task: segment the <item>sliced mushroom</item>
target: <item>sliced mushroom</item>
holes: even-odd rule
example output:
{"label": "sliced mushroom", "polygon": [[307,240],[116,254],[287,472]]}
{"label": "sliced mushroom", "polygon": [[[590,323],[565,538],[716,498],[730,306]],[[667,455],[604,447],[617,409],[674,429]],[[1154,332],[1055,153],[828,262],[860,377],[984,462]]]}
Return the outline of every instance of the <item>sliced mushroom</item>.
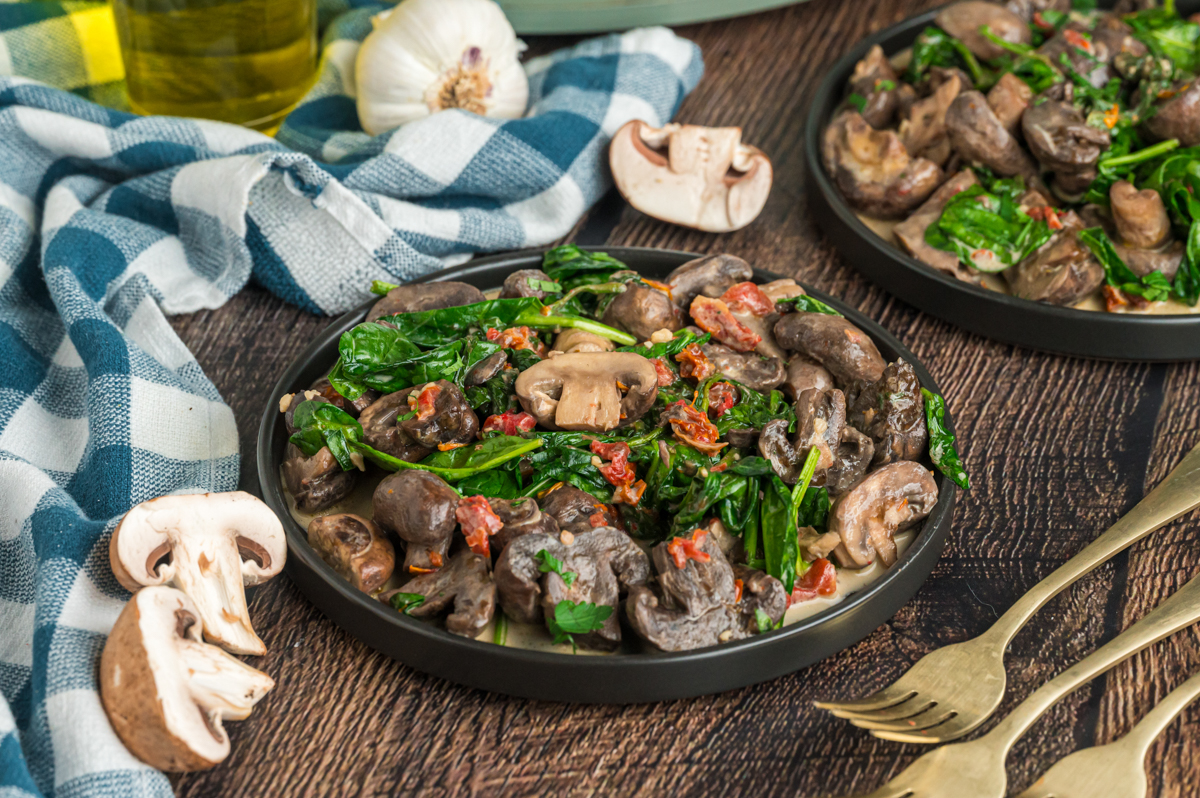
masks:
{"label": "sliced mushroom", "polygon": [[699,544],[691,544],[696,554],[676,560],[671,548],[682,542],[691,543],[686,537],[683,541],[677,538],[659,543],[651,550],[651,557],[657,573],[657,581],[662,590],[662,605],[669,610],[682,610],[689,618],[696,618],[711,610],[735,603],[736,591],[732,569],[720,547],[719,541],[706,530],[697,530],[693,535],[701,538]]}
{"label": "sliced mushroom", "polygon": [[945,119],[952,148],[968,163],[985,165],[1003,176],[1023,175],[1034,176],[1037,170],[1034,162],[993,111],[983,94],[977,91],[966,91],[959,94],[951,104]]}
{"label": "sliced mushroom", "polygon": [[555,282],[544,272],[537,269],[522,269],[512,273],[505,279],[498,298],[509,298],[532,297],[540,300],[545,298],[547,292],[542,285]]}
{"label": "sliced mushroom", "polygon": [[775,326],[776,340],[785,348],[803,354],[824,366],[842,386],[850,386],[858,382],[876,382],[882,375],[885,363],[871,338],[845,318],[819,313],[800,312],[784,316]]}
{"label": "sliced mushroom", "polygon": [[1111,187],[1109,195],[1112,217],[1122,242],[1128,246],[1145,249],[1156,249],[1171,239],[1171,224],[1159,192],[1149,188],[1138,191],[1129,181],[1119,180]]}
{"label": "sliced mushroom", "polygon": [[798,530],[799,539],[798,543],[802,556],[811,563],[818,559],[828,557],[841,543],[841,537],[835,532],[818,533],[813,527],[804,527]]}
{"label": "sliced mushroom", "polygon": [[413,389],[422,392],[436,388],[432,412],[423,419],[420,411],[412,418],[399,422],[399,427],[417,443],[432,449],[444,444],[466,444],[475,440],[479,429],[478,418],[458,386],[446,380],[440,380]]}
{"label": "sliced mushroom", "polygon": [[770,420],[763,428],[758,441],[759,452],[771,465],[776,474],[788,485],[796,484],[811,449],[815,447],[820,452],[812,484],[824,485],[826,471],[836,465],[837,451],[846,416],[846,400],[842,391],[834,389],[824,392],[810,389],[803,392],[796,402],[797,433],[792,441],[787,437],[789,422],[783,419]]}
{"label": "sliced mushroom", "polygon": [[728,254],[713,254],[686,262],[668,274],[665,281],[671,290],[671,298],[678,308],[686,311],[697,296],[717,298],[735,284],[752,280],[754,275],[753,270],[746,261]]}
{"label": "sliced mushroom", "polygon": [[871,439],[850,425],[846,425],[841,430],[835,456],[835,463],[824,475],[824,485],[831,496],[837,496],[853,487],[861,478],[872,464],[875,448]]}
{"label": "sliced mushroom", "polygon": [[243,585],[256,585],[267,581],[283,570],[287,549],[282,524],[266,504],[248,493],[237,492],[163,496],[140,504],[128,511],[114,530],[109,549],[109,559],[115,578],[132,592],[144,586],[171,585],[185,592],[195,602],[206,638],[232,652],[253,655],[265,654],[266,648],[251,626]]}
{"label": "sliced mushroom", "polygon": [[223,761],[230,752],[230,742],[222,721],[247,719],[256,704],[275,686],[272,678],[229,655],[217,647],[202,642],[200,612],[196,604],[181,590],[160,586],[139,590],[124,607],[107,639],[100,659],[99,680],[100,698],[112,727],[126,747],[149,766],[173,773],[206,769]]}
{"label": "sliced mushroom", "polygon": [[523,407],[545,428],[602,432],[635,422],[649,410],[657,394],[657,373],[651,361],[637,354],[626,352],[565,354],[536,364],[520,374],[515,383],[515,391]]}
{"label": "sliced mushroom", "polygon": [[315,518],[308,524],[307,537],[309,543],[322,559],[359,591],[370,594],[382,587],[392,576],[395,566],[395,551],[392,544],[373,521],[354,514],[336,514]]}
{"label": "sliced mushroom", "polygon": [[[877,129],[887,128],[892,122],[899,104],[898,88],[900,84],[900,80],[883,51],[882,46],[876,45],[870,49],[865,57],[857,63],[849,82],[849,90],[858,94],[866,100],[861,112],[864,118],[871,126]],[[892,88],[888,89],[881,86],[886,82],[890,82]]]}
{"label": "sliced mushroom", "polygon": [[947,111],[958,94],[970,87],[953,73],[947,80],[943,81],[931,95],[913,103],[909,115],[900,123],[899,136],[907,151],[914,157],[923,157],[943,167],[952,154],[945,121]]}
{"label": "sliced mushroom", "polygon": [[899,460],[916,460],[924,453],[928,437],[926,428],[924,402],[919,380],[913,367],[904,360],[897,360],[886,367],[880,380],[862,390],[848,413],[848,422],[860,431],[870,436],[874,446],[874,465],[883,465]]}
{"label": "sliced mushroom", "polygon": [[480,290],[468,284],[460,282],[432,282],[401,285],[393,289],[384,297],[375,303],[368,315],[366,321],[371,322],[386,316],[468,305],[484,302],[486,298]]}
{"label": "sliced mushroom", "polygon": [[1075,212],[1068,212],[1059,217],[1064,226],[1047,242],[1017,265],[1005,271],[1004,275],[1014,295],[1026,299],[1058,305],[1070,306],[1097,290],[1104,281],[1104,270],[1088,247],[1078,240],[1077,233],[1082,229],[1082,224]]}
{"label": "sliced mushroom", "polygon": [[501,552],[515,539],[523,535],[534,533],[557,535],[559,531],[558,523],[552,515],[541,510],[536,500],[532,498],[520,498],[512,500],[497,498],[488,498],[488,502],[493,512],[503,524],[502,528],[490,537],[492,551]]}
{"label": "sliced mushroom", "polygon": [[355,486],[359,471],[344,471],[328,448],[324,447],[311,457],[305,457],[302,451],[290,442],[286,448],[282,472],[285,484],[301,512],[314,513],[327,508],[349,495]]}
{"label": "sliced mushroom", "polygon": [[464,386],[471,387],[482,385],[502,372],[507,365],[507,354],[503,351],[496,351],[474,365],[464,378]]}
{"label": "sliced mushroom", "polygon": [[1173,279],[1181,264],[1185,253],[1184,243],[1180,241],[1173,241],[1164,248],[1156,249],[1143,249],[1124,246],[1118,243],[1114,244],[1114,249],[1130,269],[1141,278],[1156,271],[1169,281]]}
{"label": "sliced mushroom", "polygon": [[1027,45],[1031,43],[1031,31],[1025,21],[1004,6],[982,0],[964,0],[944,8],[935,18],[935,24],[954,37],[962,41],[973,54],[984,60],[992,60],[1006,54],[1006,50],[985,37],[980,31],[981,27],[988,26],[993,35],[1009,43]]}
{"label": "sliced mushroom", "polygon": [[360,415],[359,420],[364,432],[364,441],[373,448],[407,462],[417,462],[428,456],[435,448],[418,443],[407,430],[400,427],[397,422],[398,418],[409,413],[408,396],[418,388],[411,387],[385,395],[365,409]]}
{"label": "sliced mushroom", "polygon": [[601,317],[603,323],[629,333],[641,341],[649,340],[654,333],[662,329],[673,332],[682,328],[681,314],[667,294],[651,287],[636,283],[628,283],[623,292],[615,297]]}
{"label": "sliced mushroom", "polygon": [[631,120],[618,130],[610,143],[609,161],[615,184],[624,199],[638,210],[657,219],[710,232],[729,232],[746,226],[761,212],[771,188],[772,172],[770,160],[759,149],[741,143],[741,128],[711,128],[671,123],[656,129],[640,120]]}
{"label": "sliced mushroom", "polygon": [[833,552],[840,565],[849,568],[861,568],[871,564],[877,556],[888,567],[896,561],[895,534],[909,528],[928,515],[936,505],[938,493],[936,484],[930,472],[919,464],[911,461],[898,461],[877,469],[834,502],[829,519],[829,531],[838,533],[842,544]]}
{"label": "sliced mushroom", "polygon": [[544,514],[553,518],[560,529],[576,534],[605,526],[614,526],[618,518],[612,506],[600,502],[597,498],[586,492],[567,484],[563,484],[551,490],[539,499],[540,508]]}
{"label": "sliced mushroom", "polygon": [[566,354],[581,352],[611,352],[615,347],[611,340],[580,329],[572,328],[567,328],[557,335],[554,344],[554,350]]}
{"label": "sliced mushroom", "polygon": [[1088,125],[1083,114],[1071,103],[1046,99],[1029,108],[1022,117],[1021,124],[1025,139],[1031,151],[1045,169],[1054,172],[1054,188],[1062,196],[1075,196],[1086,190],[1096,177],[1096,164],[1100,156],[1111,145],[1108,131]]}
{"label": "sliced mushroom", "polygon": [[957,254],[934,248],[927,243],[925,236],[928,228],[940,219],[946,204],[957,194],[979,183],[972,170],[964,169],[945,182],[907,219],[892,228],[896,239],[909,254],[937,270],[964,281],[979,284],[982,280],[982,273],[963,264]]}
{"label": "sliced mushroom", "polygon": [[427,471],[406,468],[388,476],[380,482],[373,495],[372,504],[374,521],[397,534],[406,544],[405,570],[410,573],[425,573],[443,567],[457,525],[456,514],[459,498],[458,493],[439,477]]}
{"label": "sliced mushroom", "polygon": [[464,547],[452,556],[446,566],[435,572],[419,576],[406,583],[397,591],[391,591],[382,598],[387,603],[395,592],[419,594],[425,597],[420,604],[405,610],[410,616],[420,618],[440,615],[453,604],[453,612],[447,616],[445,623],[448,631],[459,636],[474,638],[487,626],[494,614],[496,603],[496,585],[492,576],[490,558]]}
{"label": "sliced mushroom", "polygon": [[1164,140],[1175,138],[1185,147],[1200,146],[1200,80],[1193,80],[1189,83],[1176,84],[1171,97],[1158,105],[1154,114],[1143,123],[1142,127],[1155,139]]}
{"label": "sliced mushroom", "polygon": [[[644,584],[651,576],[648,558],[631,538],[613,527],[601,527],[575,535],[570,545],[563,544],[558,537],[536,533],[519,537],[506,548],[496,563],[495,576],[500,604],[507,616],[520,622],[535,623],[544,618],[553,618],[556,606],[562,601],[585,602],[612,607],[613,611],[600,630],[574,636],[576,644],[585,648],[612,650],[620,644],[621,636],[617,613],[621,593],[636,585]],[[544,550],[561,562],[563,570],[576,574],[569,587],[558,572],[542,573],[537,555]]]}
{"label": "sliced mushroom", "polygon": [[760,290],[776,305],[776,312],[784,312],[791,310],[791,305],[782,305],[783,311],[778,303],[784,300],[807,294],[804,289],[792,278],[783,278],[758,285]]}
{"label": "sliced mushroom", "polygon": [[862,212],[881,219],[901,218],[927,198],[943,180],[943,173],[938,165],[924,158],[912,158],[895,132],[873,130],[859,114],[851,111],[842,113],[831,122],[825,132],[823,152],[827,171],[849,203]]}
{"label": "sliced mushroom", "polygon": [[720,344],[703,344],[701,350],[721,375],[760,392],[769,392],[782,384],[786,376],[782,360],[778,358],[764,358],[754,353],[741,353]]}
{"label": "sliced mushroom", "polygon": [[1032,99],[1033,93],[1029,85],[1012,73],[1006,71],[989,91],[986,97],[988,104],[1001,124],[1014,137],[1020,128],[1022,118]]}
{"label": "sliced mushroom", "polygon": [[823,392],[835,387],[832,374],[817,362],[804,355],[796,354],[787,362],[785,381],[782,386],[785,394],[794,401],[806,390],[812,388]]}

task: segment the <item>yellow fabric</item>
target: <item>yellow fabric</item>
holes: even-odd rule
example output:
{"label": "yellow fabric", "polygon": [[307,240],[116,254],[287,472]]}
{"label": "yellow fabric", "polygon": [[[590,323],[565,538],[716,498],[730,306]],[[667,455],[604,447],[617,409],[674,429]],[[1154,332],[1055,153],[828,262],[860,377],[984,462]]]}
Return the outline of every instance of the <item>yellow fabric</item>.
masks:
{"label": "yellow fabric", "polygon": [[79,39],[86,73],[90,86],[122,80],[125,75],[111,6],[106,4],[98,7],[90,7],[68,13]]}

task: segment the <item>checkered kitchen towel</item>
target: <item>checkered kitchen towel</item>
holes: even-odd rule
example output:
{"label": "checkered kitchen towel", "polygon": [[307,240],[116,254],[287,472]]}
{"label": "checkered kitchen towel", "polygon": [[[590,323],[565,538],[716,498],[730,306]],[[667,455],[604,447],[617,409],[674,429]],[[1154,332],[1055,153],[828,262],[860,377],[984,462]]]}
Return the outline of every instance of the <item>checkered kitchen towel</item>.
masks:
{"label": "checkered kitchen towel", "polygon": [[[277,141],[238,127],[193,120],[135,117],[96,105],[74,94],[20,78],[0,78],[0,694],[0,795],[170,795],[169,782],[125,752],[106,721],[96,690],[96,662],[106,634],[127,598],[107,567],[107,539],[116,519],[133,504],[165,493],[234,489],[238,480],[238,443],[232,415],[163,315],[219,307],[253,277],[286,300],[316,312],[335,313],[359,303],[370,280],[404,281],[440,267],[442,256],[542,244],[562,235],[608,186],[603,154],[610,133],[635,116],[656,125],[668,120],[703,71],[698,48],[661,28],[600,38],[528,63],[532,105],[527,118],[502,123],[451,110],[372,139],[359,131],[348,89],[357,41],[367,32],[372,8],[343,13],[325,34],[324,73],[309,99],[290,116]],[[23,51],[5,24],[0,3],[0,51],[14,70]]]}

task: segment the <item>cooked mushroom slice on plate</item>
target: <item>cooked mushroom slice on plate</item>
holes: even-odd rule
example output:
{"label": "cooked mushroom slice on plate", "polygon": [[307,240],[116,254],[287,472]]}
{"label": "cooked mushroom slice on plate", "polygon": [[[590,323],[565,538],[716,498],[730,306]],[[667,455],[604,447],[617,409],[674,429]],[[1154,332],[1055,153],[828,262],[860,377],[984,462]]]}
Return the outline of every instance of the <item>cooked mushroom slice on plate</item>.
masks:
{"label": "cooked mushroom slice on plate", "polygon": [[382,587],[392,575],[395,567],[395,551],[393,545],[373,521],[354,514],[336,514],[314,518],[310,523],[307,532],[308,542],[321,558],[359,591],[370,594]]}
{"label": "cooked mushroom slice on plate", "polygon": [[1119,180],[1111,187],[1109,194],[1112,217],[1121,242],[1132,248],[1154,249],[1167,243],[1171,238],[1171,224],[1160,194],[1152,189],[1138,190],[1126,180]]}
{"label": "cooked mushroom slice on plate", "polygon": [[786,376],[782,387],[786,395],[794,401],[806,390],[813,388],[823,392],[835,387],[833,377],[828,370],[812,359],[802,354],[795,354],[788,361],[786,367]]}
{"label": "cooked mushroom slice on plate", "polygon": [[874,445],[874,465],[884,465],[897,460],[916,460],[924,453],[928,439],[923,398],[920,392],[920,382],[912,366],[902,359],[889,364],[877,382],[863,389],[848,412],[848,422],[860,431],[869,435]]}
{"label": "cooked mushroom slice on plate", "polygon": [[711,128],[671,123],[656,129],[640,120],[632,120],[617,130],[610,145],[609,161],[615,184],[624,199],[638,210],[657,219],[710,232],[729,232],[746,226],[761,212],[771,188],[772,172],[770,160],[758,148],[741,143],[741,128]]}
{"label": "cooked mushroom slice on plate", "polygon": [[404,610],[410,617],[425,618],[439,615],[453,605],[453,611],[446,618],[446,629],[454,634],[470,638],[476,637],[492,619],[496,604],[496,586],[492,576],[490,558],[463,547],[452,556],[446,566],[436,572],[422,575],[408,582],[399,589],[385,594],[382,598],[386,604],[397,593],[416,594],[424,597],[421,602]]}
{"label": "cooked mushroom slice on plate", "polygon": [[1014,295],[1026,299],[1058,305],[1073,305],[1099,288],[1104,280],[1104,270],[1089,248],[1078,239],[1077,233],[1083,229],[1082,222],[1072,210],[1059,217],[1064,227],[1039,249],[1015,266],[1003,272]]}
{"label": "cooked mushroom slice on plate", "polygon": [[587,331],[569,327],[558,334],[554,342],[554,351],[566,354],[585,352],[610,352],[616,347],[611,340]]}
{"label": "cooked mushroom slice on plate", "polygon": [[521,404],[544,428],[601,432],[638,421],[650,408],[657,394],[657,372],[650,361],[638,354],[626,352],[566,354],[537,363],[520,374],[515,382],[515,390]]}
{"label": "cooked mushroom slice on plate", "polygon": [[[880,129],[885,128],[892,123],[900,103],[899,95],[902,84],[890,62],[879,45],[875,45],[870,49],[865,57],[857,63],[849,82],[849,90],[865,99],[861,112],[865,120],[873,127]],[[885,88],[889,83],[892,88]]]}
{"label": "cooked mushroom slice on plate", "polygon": [[1107,130],[1100,129],[1088,124],[1082,112],[1069,102],[1043,98],[1024,113],[1021,124],[1026,143],[1043,168],[1054,173],[1053,185],[1057,193],[1065,197],[1077,196],[1085,192],[1097,175],[1096,164],[1100,157],[1110,146],[1110,136]]}
{"label": "cooked mushroom slice on plate", "polygon": [[753,353],[741,353],[720,344],[703,344],[700,349],[720,374],[757,391],[768,392],[780,386],[786,378],[786,372],[782,360],[777,357],[765,358]]}
{"label": "cooked mushroom slice on plate", "polygon": [[945,122],[946,113],[951,104],[961,91],[971,88],[956,74],[951,74],[932,94],[913,103],[908,116],[901,123],[898,131],[901,141],[912,156],[925,158],[943,167],[951,156],[952,152]]}
{"label": "cooked mushroom slice on plate", "polygon": [[829,531],[838,533],[842,541],[834,553],[840,565],[849,568],[861,568],[871,564],[877,557],[886,566],[892,565],[898,557],[893,535],[909,528],[929,514],[937,502],[938,490],[932,474],[917,462],[899,461],[876,469],[834,502],[829,519]]}
{"label": "cooked mushroom slice on plate", "polygon": [[560,529],[576,534],[589,531],[598,527],[613,526],[616,522],[616,513],[611,506],[600,502],[597,498],[582,490],[566,484],[562,484],[552,489],[539,500],[540,507],[544,514],[554,519]]}
{"label": "cooked mushroom slice on plate", "polygon": [[266,647],[251,626],[243,586],[263,583],[278,574],[284,565],[287,549],[282,524],[268,506],[251,494],[239,492],[165,496],[139,504],[126,513],[113,533],[108,554],[114,575],[125,588],[135,592],[144,586],[171,585],[185,592],[196,605],[206,638],[234,653],[254,655],[266,654]]}
{"label": "cooked mushroom slice on plate", "polygon": [[400,391],[384,395],[369,406],[361,413],[359,420],[364,432],[364,441],[373,448],[407,462],[417,462],[428,456],[435,448],[418,443],[409,432],[398,425],[398,418],[411,412],[407,397],[417,388],[406,388]]}
{"label": "cooked mushroom slice on plate", "polygon": [[1010,134],[1015,136],[1019,132],[1022,117],[1033,98],[1033,92],[1027,84],[1011,72],[1004,74],[988,92],[986,99],[996,117]]}
{"label": "cooked mushroom slice on plate", "polygon": [[824,133],[823,154],[828,172],[848,202],[858,210],[881,219],[900,219],[925,200],[943,180],[943,173],[940,167],[928,159],[911,157],[896,133],[872,129],[858,112],[848,111],[836,116]]}
{"label": "cooked mushroom slice on plate", "polygon": [[995,36],[1009,43],[1027,45],[1031,43],[1031,32],[1027,23],[1011,11],[999,4],[982,0],[965,0],[943,8],[934,20],[938,27],[963,42],[974,55],[987,61],[1005,55],[1007,51],[984,36],[980,31],[981,26],[987,26]]}
{"label": "cooked mushroom slice on plate", "polygon": [[473,286],[460,282],[432,282],[401,285],[389,291],[388,294],[375,303],[368,314],[366,321],[371,322],[386,316],[474,304],[485,301],[485,297],[481,291]]}
{"label": "cooked mushroom slice on plate", "polygon": [[851,386],[859,382],[875,382],[882,376],[885,363],[873,341],[855,325],[844,318],[820,313],[800,312],[786,315],[774,326],[775,339],[786,349],[806,355],[819,363],[830,372],[841,386]]}
{"label": "cooked mushroom slice on plate", "polygon": [[230,742],[222,721],[246,719],[256,704],[275,686],[271,678],[202,640],[200,613],[195,603],[180,590],[159,586],[139,590],[124,607],[106,641],[100,660],[99,683],[101,700],[112,727],[126,747],[146,764],[164,771],[179,772],[202,770],[222,762],[230,752]]}
{"label": "cooked mushroom slice on plate", "polygon": [[788,312],[793,309],[790,305],[779,306],[780,301],[807,294],[805,290],[792,278],[783,278],[758,285],[758,287],[769,300],[776,304],[775,312]]}
{"label": "cooked mushroom slice on plate", "polygon": [[374,521],[397,534],[406,544],[404,570],[410,573],[424,573],[442,568],[457,524],[456,515],[459,499],[458,493],[439,477],[424,470],[406,469],[389,475],[380,482],[373,495],[372,504]]}
{"label": "cooked mushroom slice on plate", "polygon": [[982,273],[963,264],[957,254],[934,248],[927,243],[925,236],[928,228],[939,220],[946,205],[954,196],[979,183],[975,175],[970,169],[964,169],[945,182],[918,208],[905,220],[896,225],[893,230],[896,239],[909,254],[939,271],[962,280],[979,284],[982,280]]}
{"label": "cooked mushroom slice on plate", "polygon": [[[636,585],[644,584],[651,574],[648,558],[631,538],[613,527],[600,527],[573,535],[567,545],[559,537],[536,533],[519,537],[505,549],[496,563],[495,578],[501,607],[508,617],[520,622],[535,623],[554,616],[556,606],[563,601],[613,607],[614,611],[598,630],[574,636],[576,644],[582,647],[603,650],[613,650],[620,644],[621,634],[616,612],[621,593]],[[546,555],[538,556],[543,551],[561,562],[561,571],[541,571]]]}
{"label": "cooked mushroom slice on plate", "polygon": [[499,295],[500,298],[534,297],[540,300],[545,298],[548,292],[546,286],[552,286],[554,281],[544,272],[538,269],[521,269],[512,273],[505,279]]}
{"label": "cooked mushroom slice on plate", "polygon": [[753,279],[753,270],[747,262],[738,257],[726,254],[713,254],[686,262],[668,274],[665,281],[671,290],[671,298],[682,311],[688,309],[695,298],[702,295],[712,298],[719,297],[735,284]]}
{"label": "cooked mushroom slice on plate", "polygon": [[359,471],[343,471],[328,448],[324,447],[311,457],[305,457],[302,451],[290,442],[286,448],[282,472],[285,483],[299,510],[310,514],[328,508],[350,494],[357,481]]}
{"label": "cooked mushroom slice on plate", "polygon": [[797,428],[795,440],[788,440],[789,422],[785,419],[771,420],[764,426],[758,442],[759,453],[771,464],[776,474],[787,484],[796,484],[810,450],[815,446],[819,453],[813,485],[824,485],[824,472],[835,465],[837,448],[846,416],[846,401],[843,392],[837,389],[821,392],[810,388],[802,393],[795,405]]}
{"label": "cooked mushroom slice on plate", "polygon": [[985,165],[1003,176],[1023,175],[1034,176],[1037,172],[1036,164],[997,116],[982,93],[973,90],[960,93],[951,104],[946,114],[945,121],[952,147],[968,163]]}
{"label": "cooked mushroom slice on plate", "polygon": [[630,333],[640,341],[647,341],[658,330],[676,331],[682,327],[681,315],[667,294],[657,289],[634,282],[629,282],[622,293],[616,295],[600,319],[605,324]]}
{"label": "cooked mushroom slice on plate", "polygon": [[1193,80],[1189,83],[1179,83],[1172,89],[1175,93],[1167,100],[1159,104],[1155,113],[1145,123],[1144,128],[1157,138],[1162,140],[1177,138],[1184,147],[1200,146],[1200,80]]}
{"label": "cooked mushroom slice on plate", "polygon": [[415,409],[416,416],[399,422],[400,428],[419,444],[431,448],[443,448],[457,444],[463,445],[475,441],[479,427],[478,418],[458,386],[446,380],[439,380],[412,389],[417,398],[409,403],[409,407]]}
{"label": "cooked mushroom slice on plate", "polygon": [[662,605],[667,609],[680,609],[693,619],[713,609],[736,603],[738,597],[732,569],[720,547],[720,541],[706,529],[697,529],[689,537],[677,537],[659,543],[650,551],[657,575],[656,580],[662,591]]}
{"label": "cooked mushroom slice on plate", "polygon": [[288,406],[285,408],[281,402],[281,407],[286,413],[285,420],[290,432],[292,428],[292,421],[296,407],[305,400],[320,398],[335,405],[349,414],[357,418],[362,411],[379,397],[379,393],[371,389],[366,389],[361,397],[353,401],[345,399],[335,390],[327,377],[323,377],[312,384],[310,389],[288,396],[285,400]]}
{"label": "cooked mushroom slice on plate", "polygon": [[551,535],[559,535],[559,526],[554,516],[540,508],[536,500],[530,497],[510,500],[490,496],[487,500],[492,511],[504,526],[490,536],[491,549],[495,552],[502,552],[507,545],[520,536],[533,533],[541,533]]}
{"label": "cooked mushroom slice on plate", "polygon": [[478,362],[470,369],[464,378],[464,386],[473,387],[482,385],[494,377],[499,376],[508,365],[506,351],[497,351]]}

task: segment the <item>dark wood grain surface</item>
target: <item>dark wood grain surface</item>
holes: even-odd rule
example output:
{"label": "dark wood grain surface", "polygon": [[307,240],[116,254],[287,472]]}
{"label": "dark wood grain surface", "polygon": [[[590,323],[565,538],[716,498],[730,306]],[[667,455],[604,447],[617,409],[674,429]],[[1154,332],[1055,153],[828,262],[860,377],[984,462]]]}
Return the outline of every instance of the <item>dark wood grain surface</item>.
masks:
{"label": "dark wood grain surface", "polygon": [[[767,151],[775,165],[775,185],[763,215],[744,231],[716,237],[662,224],[619,206],[615,225],[595,214],[575,231],[597,242],[731,253],[831,292],[880,320],[926,363],[947,394],[976,488],[958,503],[951,542],[928,584],[894,618],[856,646],[798,673],[739,691],[673,703],[630,706],[573,706],[508,698],[452,685],[384,658],[336,628],[283,577],[258,590],[250,611],[271,652],[256,663],[279,683],[246,722],[229,724],[234,752],[226,763],[208,772],[174,778],[181,796],[421,795],[837,795],[871,790],[925,750],[881,741],[811,708],[813,699],[861,696],[885,685],[932,648],[980,634],[1014,600],[1128,510],[1200,437],[1200,368],[1195,364],[1145,366],[1075,360],[1014,348],[961,332],[880,292],[837,255],[807,214],[801,141],[806,105],[830,64],[860,38],[936,3],[919,0],[814,0],[807,4],[730,21],[680,28],[703,48],[707,75],[679,112],[681,122],[743,126],[745,139]],[[1010,688],[1002,711],[1152,608],[1200,569],[1200,524],[1189,516],[1139,544],[1052,602],[1014,642],[1007,658]],[[219,310],[174,319],[175,326],[235,412],[241,435],[243,488],[256,492],[254,437],[270,388],[284,368],[328,320],[304,313],[252,286]],[[1079,747],[1105,743],[1125,733],[1159,698],[1200,668],[1200,637],[1191,629],[1151,648],[1070,696],[1038,723],[1008,758],[1010,784],[1021,789],[1057,759]],[[1151,796],[1200,795],[1200,708],[1183,714],[1154,747],[1147,761]]]}

